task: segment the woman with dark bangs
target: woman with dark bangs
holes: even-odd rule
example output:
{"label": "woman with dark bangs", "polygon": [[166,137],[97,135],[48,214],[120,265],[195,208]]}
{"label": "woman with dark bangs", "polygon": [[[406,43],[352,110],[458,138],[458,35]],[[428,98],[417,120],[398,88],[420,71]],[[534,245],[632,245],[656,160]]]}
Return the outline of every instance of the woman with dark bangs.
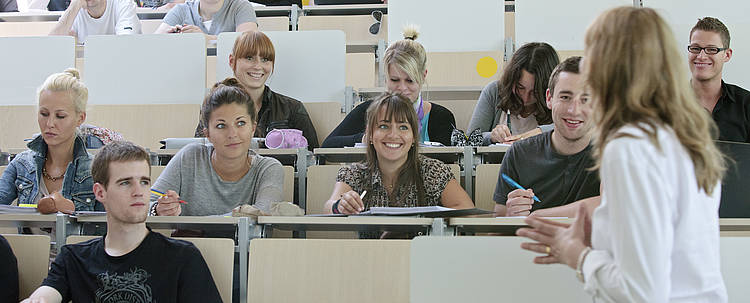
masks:
{"label": "woman with dark bangs", "polygon": [[381,96],[368,107],[365,137],[367,148],[366,161],[340,168],[331,198],[326,203],[324,208],[327,213],[357,214],[372,207],[392,207],[441,206],[458,209],[474,208],[474,204],[458,182],[448,166],[440,161],[428,158],[418,154],[419,146],[418,142],[419,136],[418,119],[410,100],[403,96],[388,93]]}
{"label": "woman with dark bangs", "polygon": [[[319,147],[317,135],[308,113],[301,102],[293,98],[272,91],[266,83],[273,72],[275,59],[275,49],[270,39],[263,32],[253,31],[244,33],[237,38],[229,58],[229,64],[233,71],[234,75],[254,103],[257,119],[257,126],[253,137],[265,137],[272,129],[296,129],[301,130],[308,143],[310,149]],[[195,136],[203,136],[202,131],[205,126],[199,125]]]}
{"label": "woman with dark bangs", "polygon": [[482,91],[469,124],[468,132],[478,129],[483,133],[483,145],[489,145],[495,143],[510,143],[517,140],[532,136],[553,128],[552,123],[551,111],[546,104],[546,93],[550,76],[553,70],[559,62],[558,54],[553,47],[546,43],[540,42],[532,42],[524,45],[515,52],[506,67],[499,81],[494,81],[487,85]]}

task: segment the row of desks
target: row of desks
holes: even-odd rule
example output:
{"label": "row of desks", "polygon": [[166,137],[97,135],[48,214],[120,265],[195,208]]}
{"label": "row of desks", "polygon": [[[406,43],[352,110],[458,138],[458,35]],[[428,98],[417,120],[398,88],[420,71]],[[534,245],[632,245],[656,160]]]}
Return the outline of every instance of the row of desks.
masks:
{"label": "row of desks", "polygon": [[[337,216],[333,217],[321,216],[284,217],[278,216],[262,216],[255,219],[247,217],[199,216],[179,216],[175,217],[149,216],[145,222],[150,228],[158,229],[236,230],[235,235],[240,247],[249,243],[249,239],[268,237],[270,229],[275,229],[301,232],[312,231],[341,231],[364,232],[394,231],[399,232],[422,232],[426,235],[441,236],[458,236],[479,233],[494,233],[500,235],[511,235],[520,227],[526,226],[524,218],[516,217],[504,218],[482,217],[433,218],[382,216]],[[66,236],[84,234],[82,227],[86,225],[106,225],[106,215],[86,216],[71,216],[63,214],[0,214],[0,227],[56,227],[56,243],[65,243]],[[740,219],[727,218],[719,220],[721,232],[750,232],[750,219]],[[572,219],[564,218],[554,220],[571,224]]]}
{"label": "row of desks", "polygon": [[[358,148],[318,148],[310,152],[306,148],[292,149],[255,149],[254,151],[261,155],[277,158],[284,165],[295,166],[295,177],[299,180],[307,180],[307,170],[311,165],[329,163],[353,163],[365,159],[366,148],[360,147]],[[508,150],[509,146],[463,147],[450,146],[448,147],[420,147],[420,153],[429,157],[437,159],[447,163],[456,163],[461,167],[460,176],[455,176],[460,180],[464,177],[463,187],[473,199],[473,184],[472,179],[476,174],[476,165],[487,163],[500,163],[504,154]],[[150,151],[151,155],[152,165],[165,165],[180,149],[160,149]],[[306,182],[297,182],[299,206],[305,209],[306,204]],[[0,157],[0,165],[6,165],[11,158],[26,149],[8,149],[4,157]],[[98,151],[94,149],[89,152],[94,154]]]}

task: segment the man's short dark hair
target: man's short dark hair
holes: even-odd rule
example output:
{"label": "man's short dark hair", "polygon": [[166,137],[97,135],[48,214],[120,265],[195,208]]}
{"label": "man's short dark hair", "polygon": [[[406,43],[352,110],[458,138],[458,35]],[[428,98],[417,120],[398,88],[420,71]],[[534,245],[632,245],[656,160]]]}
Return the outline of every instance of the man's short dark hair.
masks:
{"label": "man's short dark hair", "polygon": [[697,22],[690,32],[690,37],[697,30],[707,31],[714,32],[719,34],[724,45],[722,47],[726,48],[730,48],[730,34],[728,29],[719,19],[711,17],[704,17]]}
{"label": "man's short dark hair", "polygon": [[579,74],[579,68],[580,62],[582,58],[581,56],[572,56],[559,63],[554,69],[550,77],[548,88],[550,91],[550,95],[554,94],[554,90],[559,78],[560,73],[564,72],[568,72],[572,73]]}
{"label": "man's short dark hair", "polygon": [[102,185],[106,189],[110,177],[108,169],[111,162],[144,161],[149,165],[149,174],[150,172],[150,157],[147,151],[138,145],[125,141],[115,141],[106,145],[99,150],[94,159],[91,168],[91,172],[94,182]]}

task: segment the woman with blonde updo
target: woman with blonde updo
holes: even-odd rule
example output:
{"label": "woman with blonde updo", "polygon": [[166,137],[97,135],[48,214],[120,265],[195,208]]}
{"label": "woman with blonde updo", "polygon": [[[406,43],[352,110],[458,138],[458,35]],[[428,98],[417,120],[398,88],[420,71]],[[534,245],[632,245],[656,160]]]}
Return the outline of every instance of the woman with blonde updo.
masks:
{"label": "woman with blonde updo", "polygon": [[88,90],[81,80],[77,70],[72,68],[49,76],[38,90],[38,113],[37,117],[41,134],[27,144],[29,149],[17,155],[8,166],[0,178],[0,203],[9,204],[17,198],[19,204],[37,204],[42,197],[51,196],[54,200],[69,199],[74,203],[76,211],[104,211],[103,206],[95,200],[92,188],[93,184],[90,169],[92,157],[87,151],[84,139],[78,132],[78,127],[85,121]]}
{"label": "woman with blonde updo", "polygon": [[[428,141],[441,143],[446,146],[451,145],[451,134],[455,124],[455,119],[452,113],[445,107],[425,100],[421,90],[427,75],[426,63],[427,59],[426,51],[422,45],[415,41],[419,33],[415,26],[407,26],[403,31],[404,39],[397,41],[389,46],[385,53],[383,62],[386,66],[386,88],[388,92],[402,95],[410,100],[418,118],[419,138],[415,138],[419,144]],[[322,147],[336,147],[353,146],[359,142],[365,143],[366,112],[372,101],[366,101],[354,108],[323,142]]]}

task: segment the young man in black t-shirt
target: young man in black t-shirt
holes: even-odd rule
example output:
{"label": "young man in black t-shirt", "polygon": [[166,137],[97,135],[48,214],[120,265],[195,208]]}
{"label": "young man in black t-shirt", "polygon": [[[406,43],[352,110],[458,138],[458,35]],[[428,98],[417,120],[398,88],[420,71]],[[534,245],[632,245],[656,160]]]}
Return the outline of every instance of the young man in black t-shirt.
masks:
{"label": "young man in black t-shirt", "polygon": [[736,85],[725,83],[722,78],[723,65],[729,62],[733,54],[730,44],[730,35],[728,29],[720,20],[710,17],[706,17],[699,20],[690,32],[690,44],[687,48],[688,52],[688,62],[692,77],[690,83],[699,100],[706,110],[710,112],[719,129],[719,140],[750,143],[750,92]]}
{"label": "young man in black t-shirt", "polygon": [[107,234],[103,237],[77,244],[64,246],[53,263],[47,277],[42,284],[25,302],[135,302],[221,302],[220,296],[207,265],[198,249],[189,242],[172,239],[151,231],[145,225],[149,203],[151,181],[150,176],[149,155],[145,150],[129,142],[113,142],[103,147],[96,156],[92,164],[92,175],[95,183],[93,189],[97,200],[104,204],[107,214]]}
{"label": "young man in black t-shirt", "polygon": [[[597,171],[588,171],[594,164],[590,154],[591,123],[588,119],[591,111],[588,94],[584,90],[584,79],[579,73],[580,57],[571,57],[560,63],[552,73],[547,92],[547,105],[552,111],[554,130],[514,143],[506,153],[502,163],[500,173],[494,195],[496,216],[529,216],[533,211],[536,215],[574,217],[579,205],[586,205],[586,210],[595,208],[599,203],[600,183]],[[509,184],[501,177],[505,174],[526,188],[520,190]],[[534,197],[541,201],[535,202]]]}

